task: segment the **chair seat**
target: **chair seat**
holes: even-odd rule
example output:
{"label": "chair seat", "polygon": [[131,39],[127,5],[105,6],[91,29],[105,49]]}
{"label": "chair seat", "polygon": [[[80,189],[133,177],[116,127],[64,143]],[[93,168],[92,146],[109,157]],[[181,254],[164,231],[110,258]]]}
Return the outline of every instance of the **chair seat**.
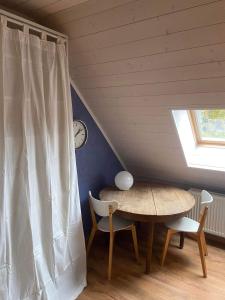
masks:
{"label": "chair seat", "polygon": [[[134,223],[133,221],[127,220],[119,216],[114,215],[112,216],[113,220],[113,227],[114,231],[117,231],[121,230],[126,229]],[[102,217],[98,223],[97,225],[99,230],[106,232],[109,232],[109,217]]]}
{"label": "chair seat", "polygon": [[183,232],[189,232],[196,233],[198,230],[200,223],[192,219],[185,217],[183,217],[179,219],[174,221],[168,222],[166,224],[167,228],[178,231]]}

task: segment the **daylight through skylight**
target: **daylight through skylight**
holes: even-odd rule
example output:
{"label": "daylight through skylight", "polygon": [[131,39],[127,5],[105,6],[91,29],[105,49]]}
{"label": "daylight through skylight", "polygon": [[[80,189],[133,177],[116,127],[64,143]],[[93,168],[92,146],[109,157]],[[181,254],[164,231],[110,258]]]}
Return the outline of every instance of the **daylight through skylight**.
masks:
{"label": "daylight through skylight", "polygon": [[190,111],[190,114],[194,132],[196,139],[197,143],[204,144],[225,144],[225,109],[216,109],[212,110],[194,110]]}
{"label": "daylight through skylight", "polygon": [[173,110],[172,112],[181,144],[188,167],[200,168],[225,172],[225,159],[224,161],[225,153],[225,109],[215,109],[213,110]]}

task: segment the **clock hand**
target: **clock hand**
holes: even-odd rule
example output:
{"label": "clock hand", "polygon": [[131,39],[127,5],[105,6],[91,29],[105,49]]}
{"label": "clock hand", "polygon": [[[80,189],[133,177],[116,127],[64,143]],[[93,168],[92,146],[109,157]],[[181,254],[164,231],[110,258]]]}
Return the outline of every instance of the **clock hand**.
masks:
{"label": "clock hand", "polygon": [[79,129],[77,133],[76,132],[75,137],[81,132],[81,129]]}

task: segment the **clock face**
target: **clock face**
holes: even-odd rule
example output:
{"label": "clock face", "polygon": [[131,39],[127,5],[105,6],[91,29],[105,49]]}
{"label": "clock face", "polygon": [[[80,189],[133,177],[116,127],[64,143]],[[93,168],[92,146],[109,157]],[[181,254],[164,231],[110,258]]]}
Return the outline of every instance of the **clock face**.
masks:
{"label": "clock face", "polygon": [[81,121],[79,120],[75,120],[73,123],[74,134],[75,148],[77,149],[81,147],[86,143],[88,134],[86,125]]}

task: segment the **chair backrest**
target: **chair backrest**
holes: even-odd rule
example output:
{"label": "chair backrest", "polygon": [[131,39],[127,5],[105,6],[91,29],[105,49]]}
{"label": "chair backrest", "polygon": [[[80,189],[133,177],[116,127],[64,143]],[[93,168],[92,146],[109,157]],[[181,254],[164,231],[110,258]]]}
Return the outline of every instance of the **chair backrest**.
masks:
{"label": "chair backrest", "polygon": [[118,207],[118,202],[114,201],[102,201],[97,199],[92,196],[91,191],[89,191],[89,194],[90,204],[93,208],[94,212],[98,215],[102,217],[106,217],[115,212]]}
{"label": "chair backrest", "polygon": [[202,190],[201,195],[201,205],[209,204],[213,202],[213,198],[211,194],[205,190]]}
{"label": "chair backrest", "polygon": [[201,195],[201,205],[204,205],[204,209],[203,210],[200,214],[199,221],[200,225],[199,226],[198,232],[202,231],[204,227],[207,215],[208,209],[208,205],[213,202],[213,198],[211,194],[205,190],[202,190]]}

